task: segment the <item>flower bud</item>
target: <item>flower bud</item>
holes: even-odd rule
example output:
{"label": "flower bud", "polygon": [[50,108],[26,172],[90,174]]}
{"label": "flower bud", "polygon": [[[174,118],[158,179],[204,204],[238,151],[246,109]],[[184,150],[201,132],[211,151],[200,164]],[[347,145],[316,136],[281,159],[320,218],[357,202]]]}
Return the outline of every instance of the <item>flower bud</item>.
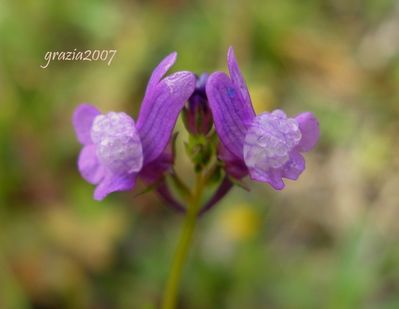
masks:
{"label": "flower bud", "polygon": [[205,89],[206,84],[208,77],[208,73],[203,73],[201,76],[197,77],[196,86],[193,94],[192,94],[183,110],[183,117],[184,123],[187,129],[191,134],[196,135],[206,135],[211,129],[213,124],[212,115],[209,107]]}

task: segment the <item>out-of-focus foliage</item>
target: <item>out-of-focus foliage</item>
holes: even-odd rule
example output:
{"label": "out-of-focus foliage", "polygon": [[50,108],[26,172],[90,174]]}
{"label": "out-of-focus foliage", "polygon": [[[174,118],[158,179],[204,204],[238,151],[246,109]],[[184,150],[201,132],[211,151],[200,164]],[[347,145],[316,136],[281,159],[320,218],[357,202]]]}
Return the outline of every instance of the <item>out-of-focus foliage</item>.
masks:
{"label": "out-of-focus foliage", "polygon": [[[79,102],[91,102],[104,110],[124,110],[136,115],[150,72],[163,56],[174,50],[180,52],[175,69],[188,69],[197,73],[224,69],[227,46],[234,45],[242,71],[246,77],[257,112],[282,107],[291,115],[307,109],[314,111],[321,123],[321,140],[315,151],[307,155],[307,169],[300,179],[281,192],[275,192],[265,185],[256,185],[251,193],[238,188],[215,209],[202,218],[197,231],[195,244],[183,279],[180,308],[399,308],[399,302],[399,96],[399,5],[395,0],[363,1],[326,0],[284,1],[186,1],[178,0],[143,1],[41,1],[0,1],[0,308],[154,308],[159,301],[179,230],[180,216],[169,211],[152,192],[135,198],[133,193],[116,193],[101,203],[91,200],[93,187],[81,179],[75,166],[79,148],[71,124],[71,113]],[[101,62],[51,62],[48,68],[41,69],[46,51],[71,51],[75,49],[118,49],[110,67]],[[178,172],[188,178],[190,166],[182,154],[185,135],[181,134],[179,138]]]}

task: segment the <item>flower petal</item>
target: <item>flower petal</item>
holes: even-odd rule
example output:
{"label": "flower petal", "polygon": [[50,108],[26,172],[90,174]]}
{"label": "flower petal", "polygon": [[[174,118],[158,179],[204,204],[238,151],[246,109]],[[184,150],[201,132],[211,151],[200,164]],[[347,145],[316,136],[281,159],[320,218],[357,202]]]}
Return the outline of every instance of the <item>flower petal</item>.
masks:
{"label": "flower petal", "polygon": [[72,120],[75,130],[77,137],[80,143],[84,145],[91,143],[90,133],[93,121],[96,116],[100,114],[97,108],[89,104],[80,104],[75,110],[73,115]]}
{"label": "flower petal", "polygon": [[254,116],[252,109],[241,99],[241,95],[239,94],[230,78],[224,72],[214,72],[208,79],[206,90],[207,96],[214,120],[216,130],[222,142],[228,150],[241,160],[243,157],[243,145],[245,136],[249,126]]}
{"label": "flower petal", "polygon": [[176,60],[177,54],[175,51],[164,58],[153,71],[148,83],[147,86],[145,94],[144,99],[145,100],[151,96],[153,88],[156,86],[169,69],[172,67]]}
{"label": "flower petal", "polygon": [[143,148],[144,164],[151,162],[159,156],[167,145],[179,114],[185,103],[194,91],[196,80],[193,73],[186,71],[180,71],[166,77],[153,89],[153,94],[151,100],[145,100],[142,105],[136,127],[139,133]]}
{"label": "flower petal", "polygon": [[120,191],[125,191],[132,190],[135,185],[137,173],[133,173],[128,175],[115,175],[108,172],[103,179],[96,188],[94,194],[94,199],[98,200],[102,200],[109,194],[113,192]]}
{"label": "flower petal", "polygon": [[290,154],[290,158],[289,160],[284,166],[282,169],[282,173],[283,177],[293,180],[297,180],[298,178],[305,168],[305,161],[303,157],[300,153],[294,151]]}
{"label": "flower petal", "polygon": [[244,177],[248,174],[248,169],[245,164],[242,160],[238,158],[228,150],[226,148],[223,144],[220,144],[219,147],[218,151],[219,155],[219,159],[225,163],[225,170],[226,170],[228,174],[237,179],[240,179]]}
{"label": "flower petal", "polygon": [[245,81],[240,71],[235,55],[234,51],[232,47],[230,47],[228,51],[227,60],[228,67],[231,79],[236,88],[242,101],[247,105],[248,109],[248,111],[252,111],[252,115],[254,118],[255,114],[251,101],[250,95]]}
{"label": "flower petal", "polygon": [[160,179],[164,173],[166,171],[170,168],[174,161],[174,155],[172,151],[172,146],[170,142],[163,152],[159,155],[157,159],[153,161],[148,164],[141,170],[139,174],[140,178],[144,180],[146,183],[150,184]]}
{"label": "flower petal", "polygon": [[86,145],[81,151],[78,160],[78,168],[82,177],[91,184],[95,184],[99,183],[104,176],[104,168],[100,164],[97,157],[96,153],[96,149],[95,145]]}
{"label": "flower petal", "polygon": [[296,116],[295,119],[297,120],[302,136],[301,140],[297,146],[298,151],[302,152],[306,152],[311,150],[316,144],[320,136],[320,132],[319,123],[317,119],[312,112],[305,112]]}
{"label": "flower petal", "polygon": [[276,190],[282,190],[285,186],[284,181],[283,183],[281,171],[280,169],[271,169],[267,171],[264,171],[260,169],[256,168],[249,168],[249,171],[251,179],[262,182],[268,183]]}
{"label": "flower petal", "polygon": [[108,112],[110,113],[96,117],[91,132],[91,137],[93,142],[96,146],[96,150],[97,156],[101,164],[108,170],[115,174],[129,174],[133,172],[137,172],[141,170],[143,163],[143,158],[142,147],[139,135],[135,126],[134,120],[129,116],[122,112],[117,113],[113,112]]}

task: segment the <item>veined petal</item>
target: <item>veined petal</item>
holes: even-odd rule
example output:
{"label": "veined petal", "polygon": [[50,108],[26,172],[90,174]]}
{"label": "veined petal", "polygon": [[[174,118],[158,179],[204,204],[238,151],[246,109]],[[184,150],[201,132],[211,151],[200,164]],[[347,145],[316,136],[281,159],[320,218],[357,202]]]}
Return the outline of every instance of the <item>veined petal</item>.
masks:
{"label": "veined petal", "polygon": [[211,108],[216,130],[222,142],[227,149],[240,159],[243,159],[243,145],[245,136],[249,126],[254,116],[252,109],[241,99],[241,95],[237,91],[231,79],[224,72],[214,72],[208,79],[206,87],[206,91],[210,107]]}
{"label": "veined petal", "polygon": [[72,120],[78,140],[81,144],[86,145],[92,143],[90,135],[91,128],[95,117],[100,114],[97,108],[89,104],[80,104],[75,110],[73,115]]}
{"label": "veined petal", "polygon": [[296,116],[295,119],[297,120],[302,136],[301,140],[297,146],[297,149],[302,152],[306,152],[311,150],[316,144],[320,136],[320,130],[319,123],[317,119],[312,112],[305,112]]}
{"label": "veined petal", "polygon": [[78,160],[78,168],[82,177],[91,184],[95,184],[99,183],[104,176],[104,168],[100,164],[96,154],[96,149],[95,145],[88,145],[84,146],[80,153]]}
{"label": "veined petal", "polygon": [[237,179],[240,179],[244,177],[248,174],[248,170],[245,164],[242,160],[238,158],[228,150],[227,150],[225,146],[221,143],[218,148],[219,158],[221,160],[225,163],[225,168],[228,174]]}
{"label": "veined petal", "polygon": [[305,161],[303,157],[300,153],[294,151],[290,154],[290,158],[289,160],[284,166],[282,169],[282,176],[289,179],[293,180],[297,180],[298,178],[305,168]]}
{"label": "veined petal", "polygon": [[167,145],[179,114],[185,103],[194,91],[196,80],[193,73],[186,71],[180,71],[168,76],[162,80],[155,86],[150,100],[145,100],[142,105],[137,123],[137,128],[142,143],[144,159],[144,164],[151,162],[159,156]]}
{"label": "veined petal", "polygon": [[150,98],[153,89],[159,82],[169,69],[172,67],[176,60],[177,54],[175,51],[164,58],[153,71],[148,83],[143,101]]}
{"label": "veined petal", "polygon": [[255,115],[255,113],[253,109],[249,92],[245,81],[240,71],[235,55],[234,51],[232,47],[230,47],[228,51],[227,60],[228,67],[231,79],[238,92],[241,99],[247,106],[248,108],[248,112],[251,111],[253,118]]}
{"label": "veined petal", "polygon": [[170,141],[167,146],[161,154],[153,161],[143,167],[139,174],[140,178],[144,180],[147,183],[152,183],[156,181],[161,178],[164,173],[170,168],[174,161],[174,157],[172,144]]}
{"label": "veined petal", "polygon": [[98,185],[95,190],[94,195],[94,199],[98,200],[102,200],[109,194],[113,192],[120,191],[126,191],[131,190],[135,186],[136,178],[137,174],[135,173],[124,175],[115,175],[111,173],[106,173],[106,174],[102,181]]}

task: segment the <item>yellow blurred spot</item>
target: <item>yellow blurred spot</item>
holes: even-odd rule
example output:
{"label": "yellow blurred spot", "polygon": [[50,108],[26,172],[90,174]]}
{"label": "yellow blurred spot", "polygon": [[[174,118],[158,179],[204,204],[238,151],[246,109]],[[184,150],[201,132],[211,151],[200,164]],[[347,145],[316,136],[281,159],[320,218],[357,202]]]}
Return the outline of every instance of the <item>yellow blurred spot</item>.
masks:
{"label": "yellow blurred spot", "polygon": [[391,139],[385,135],[378,134],[371,132],[364,132],[359,138],[359,142],[354,152],[355,161],[364,173],[372,177],[376,176],[384,170],[391,160],[390,155],[390,150],[392,147],[391,143],[392,143]]}
{"label": "yellow blurred spot", "polygon": [[274,96],[271,89],[267,86],[263,85],[255,86],[252,86],[250,91],[251,93],[251,100],[256,114],[259,114],[268,111],[272,110],[272,109],[274,105]]}
{"label": "yellow blurred spot", "polygon": [[56,208],[48,211],[44,218],[43,223],[52,239],[60,247],[65,250],[74,254],[91,269],[101,269],[107,266],[111,261],[113,257],[113,252],[115,244],[125,231],[127,220],[123,213],[115,211],[106,211],[100,212],[93,216],[84,217],[66,208]]}
{"label": "yellow blurred spot", "polygon": [[260,225],[260,219],[254,208],[247,204],[239,204],[230,208],[221,215],[220,222],[220,227],[225,235],[232,240],[241,241],[252,238],[258,232]]}

